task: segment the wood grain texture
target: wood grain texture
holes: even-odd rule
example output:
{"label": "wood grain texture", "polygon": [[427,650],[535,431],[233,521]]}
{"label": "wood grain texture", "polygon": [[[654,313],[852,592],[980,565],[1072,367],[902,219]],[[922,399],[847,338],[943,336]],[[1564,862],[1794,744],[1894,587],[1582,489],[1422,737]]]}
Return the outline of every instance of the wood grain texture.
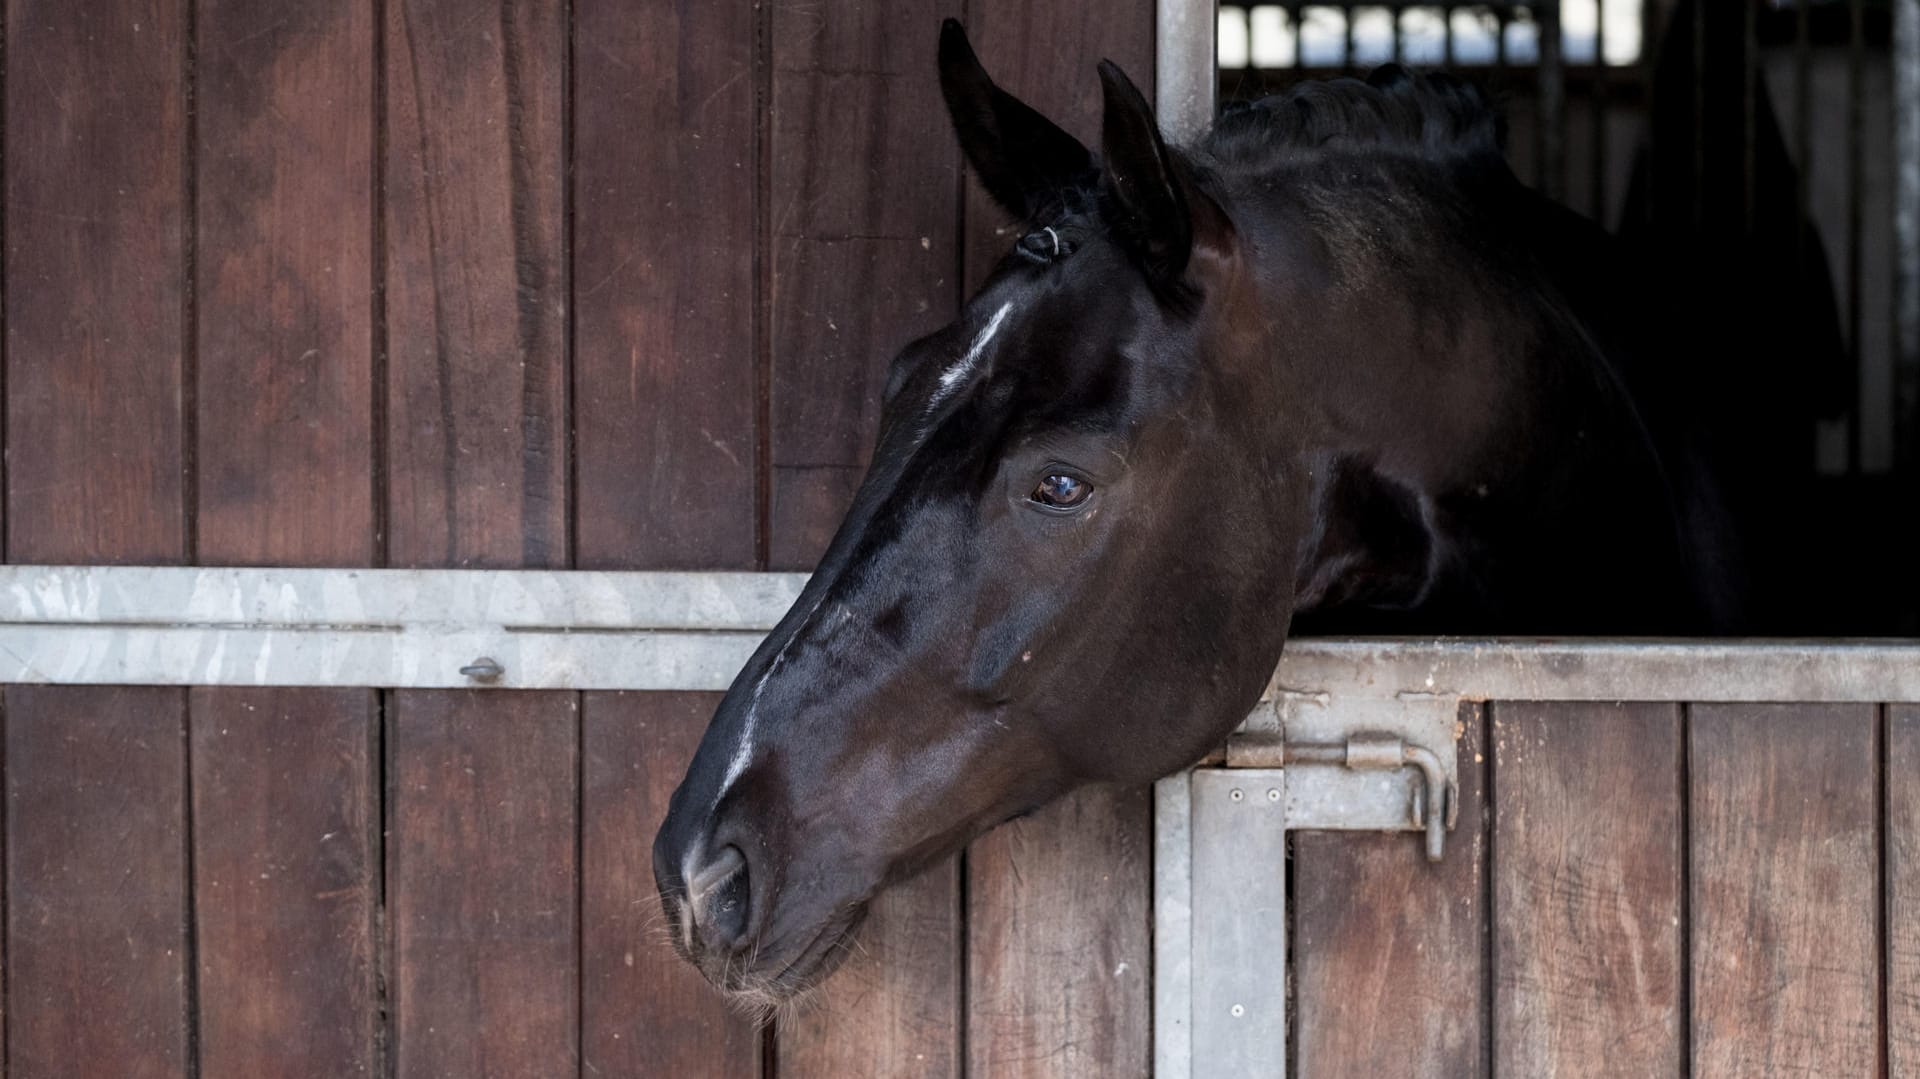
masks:
{"label": "wood grain texture", "polygon": [[1682,863],[1685,840],[1679,705],[1662,704],[1542,703],[1501,702],[1493,706],[1492,740],[1496,783],[1493,832],[1494,955],[1493,986],[1494,1072],[1519,1076],[1582,1075],[1648,1079],[1686,1074],[1681,1032],[1685,1020]]}
{"label": "wood grain texture", "polygon": [[1484,901],[1488,866],[1485,768],[1488,752],[1482,708],[1469,705],[1458,745],[1462,806],[1441,864],[1426,862],[1418,835],[1302,831],[1294,835],[1292,874],[1294,902],[1294,1056],[1298,1076],[1466,1079],[1487,1073],[1484,985],[1489,912]]}
{"label": "wood grain texture", "polygon": [[[771,117],[769,195],[771,286],[770,569],[811,569],[840,523],[870,455],[888,363],[903,344],[952,318],[957,287],[957,149],[945,122],[934,60],[940,18],[960,11],[953,0],[910,0],[906,3],[825,8],[775,4],[771,18]],[[954,1076],[960,1071],[960,884],[958,864],[951,861],[879,898],[859,938],[861,952],[822,986],[816,1001],[778,1029],[781,1076],[903,1075]]]}
{"label": "wood grain texture", "polygon": [[1887,1031],[1889,1074],[1900,1076],[1920,1074],[1920,705],[1888,705],[1886,721],[1885,773],[1886,791],[1885,877],[1888,939],[1886,943]]}
{"label": "wood grain texture", "polygon": [[1878,988],[1880,964],[1877,715],[1873,705],[1693,705],[1690,719],[1692,979],[1692,1075],[1702,1078],[1763,1075],[1876,1075],[1883,1059]]}
{"label": "wood grain texture", "polygon": [[386,6],[385,190],[390,472],[386,494],[390,565],[512,568],[564,566],[567,556],[565,168],[562,155],[567,36],[564,0],[487,5],[470,0],[392,0]]}
{"label": "wood grain texture", "polygon": [[540,1077],[571,1074],[578,1068],[577,805],[577,694],[550,692],[515,693],[395,691],[391,703],[388,895],[393,937],[394,1074],[402,1079],[479,1076]]}
{"label": "wood grain texture", "polygon": [[[1143,791],[1091,791],[979,840],[968,850],[969,974],[968,1070],[977,1079],[1000,1075],[1126,1076],[1147,1074],[1151,1066],[1150,1023],[1151,796]],[[1114,58],[1151,94],[1154,5],[1143,0],[1103,5],[969,4],[966,17],[971,38],[986,68],[1001,85],[1073,131],[1097,130],[1101,98],[1094,65],[1103,57]],[[963,184],[962,282],[971,290],[1012,242],[1003,214],[968,177]],[[952,145],[948,127],[936,104],[927,124]]]}
{"label": "wood grain texture", "polygon": [[752,4],[575,0],[574,289],[579,568],[752,569],[756,560],[755,199],[755,10]]}
{"label": "wood grain texture", "polygon": [[373,690],[202,689],[192,691],[190,717],[199,1011],[199,1075],[207,1079],[279,1076],[343,1077],[374,1074],[378,1061],[379,1007],[373,944],[378,882],[375,746],[376,696]]}
{"label": "wood grain texture", "polygon": [[769,186],[772,274],[772,355],[771,448],[774,528],[770,536],[772,567],[807,570],[818,560],[844,512],[871,453],[889,361],[905,344],[952,319],[957,294],[959,153],[945,117],[934,60],[941,17],[960,14],[958,0],[910,0],[899,3],[844,6],[831,14],[805,5],[775,5],[772,20],[773,99]]}
{"label": "wood grain texture", "polygon": [[974,1079],[1035,1079],[1052,1076],[1145,1077],[1151,1072],[1152,795],[1148,789],[1089,788],[975,842],[969,851],[968,1075]]}
{"label": "wood grain texture", "polygon": [[751,1021],[731,1009],[694,970],[671,951],[652,873],[652,839],[717,702],[718,694],[676,693],[588,693],[583,718],[583,1060],[585,1074],[611,1076],[712,1076],[718,1079],[751,1079],[759,1074],[759,1032]]}
{"label": "wood grain texture", "polygon": [[960,1075],[960,884],[957,859],[948,859],[918,878],[880,894],[854,947],[855,954],[790,1018],[782,1018],[777,1030],[778,1065],[774,1072],[782,1079],[833,1079],[844,1076],[908,1076],[944,1079]]}
{"label": "wood grain texture", "polygon": [[185,142],[184,48],[186,13],[183,0],[121,0],[84,4],[11,1],[6,6],[5,198],[7,557],[15,562],[176,562],[184,556],[182,446]]}
{"label": "wood grain texture", "polygon": [[45,1076],[107,1076],[140,1079],[183,1076],[189,1068],[187,878],[184,792],[186,760],[183,694],[174,689],[12,686],[5,688],[7,1073],[17,1079]]}
{"label": "wood grain texture", "polygon": [[375,552],[371,471],[373,6],[351,0],[199,0],[197,16],[197,208],[199,559],[206,564],[358,565]]}

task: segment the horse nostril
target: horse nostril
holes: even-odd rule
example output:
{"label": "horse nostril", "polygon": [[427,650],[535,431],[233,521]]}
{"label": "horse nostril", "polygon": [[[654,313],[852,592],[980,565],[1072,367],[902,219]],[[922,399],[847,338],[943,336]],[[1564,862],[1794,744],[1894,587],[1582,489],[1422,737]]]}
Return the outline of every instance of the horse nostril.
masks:
{"label": "horse nostril", "polygon": [[720,849],[711,860],[687,876],[688,902],[697,937],[711,950],[725,952],[737,951],[747,936],[750,899],[748,866],[742,851],[730,845]]}

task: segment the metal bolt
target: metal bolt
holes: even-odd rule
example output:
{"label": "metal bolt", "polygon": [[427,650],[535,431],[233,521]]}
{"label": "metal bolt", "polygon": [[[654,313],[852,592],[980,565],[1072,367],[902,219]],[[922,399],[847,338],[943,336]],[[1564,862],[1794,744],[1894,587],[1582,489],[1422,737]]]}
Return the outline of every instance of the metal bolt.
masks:
{"label": "metal bolt", "polygon": [[1237,788],[1233,788],[1230,792],[1230,801],[1238,802],[1243,799],[1243,793],[1241,789]]}
{"label": "metal bolt", "polygon": [[1267,797],[1270,802],[1276,802],[1280,800],[1280,792],[1276,789],[1270,788],[1267,792]]}
{"label": "metal bolt", "polygon": [[480,657],[470,664],[459,669],[460,673],[477,682],[492,682],[504,675],[504,668],[496,661],[488,657]]}
{"label": "metal bolt", "polygon": [[1230,1007],[1230,1012],[1233,1017],[1238,1018],[1244,1016],[1245,1010],[1243,1006],[1239,1004],[1235,1004]]}

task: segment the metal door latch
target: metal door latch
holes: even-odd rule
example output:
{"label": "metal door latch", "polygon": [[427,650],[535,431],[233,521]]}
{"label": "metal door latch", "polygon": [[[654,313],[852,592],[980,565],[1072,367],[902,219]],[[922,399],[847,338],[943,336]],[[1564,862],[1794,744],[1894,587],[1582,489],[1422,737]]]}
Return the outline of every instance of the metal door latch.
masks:
{"label": "metal door latch", "polygon": [[1407,812],[1413,827],[1424,830],[1427,859],[1437,862],[1443,857],[1446,832],[1456,824],[1458,809],[1457,786],[1435,751],[1390,733],[1365,731],[1352,733],[1343,742],[1289,741],[1274,733],[1244,733],[1230,741],[1228,764],[1234,768],[1283,768],[1294,765],[1333,766],[1356,772],[1394,772],[1417,768],[1421,780],[1412,785]]}

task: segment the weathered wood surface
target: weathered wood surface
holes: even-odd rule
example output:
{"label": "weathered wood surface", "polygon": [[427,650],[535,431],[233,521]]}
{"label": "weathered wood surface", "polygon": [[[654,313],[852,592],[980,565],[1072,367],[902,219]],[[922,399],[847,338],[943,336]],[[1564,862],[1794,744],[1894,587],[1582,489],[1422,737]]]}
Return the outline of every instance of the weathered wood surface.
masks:
{"label": "weathered wood surface", "polygon": [[1873,706],[1695,705],[1690,720],[1691,811],[1690,815],[1692,1075],[1702,1078],[1790,1074],[1845,1076],[1877,1074],[1883,1058],[1879,981],[1883,952],[1880,939],[1877,710]]}
{"label": "weathered wood surface", "polygon": [[[952,0],[825,8],[774,4],[767,33],[771,118],[766,203],[769,269],[769,568],[810,569],[840,522],[864,468],[878,422],[878,404],[889,361],[901,345],[951,318],[957,297],[957,148],[944,126],[932,61],[940,18],[960,11]],[[875,902],[857,951],[808,1008],[778,1029],[779,1075],[795,1077],[908,1074],[934,1077],[959,1075],[962,1065],[960,869],[952,860]]]}
{"label": "weathered wood surface", "polygon": [[176,690],[13,686],[5,691],[7,928],[6,975],[7,1072],[16,1077],[79,1075],[161,1079],[185,1074],[189,1063],[190,948],[186,863],[184,692]]}
{"label": "weathered wood surface", "polygon": [[290,691],[237,689],[197,689],[190,694],[194,909],[197,949],[199,1074],[206,1077],[353,1076],[377,1074],[381,1036],[375,949],[380,870],[376,745],[377,702],[375,690]]}
{"label": "weathered wood surface", "polygon": [[1496,783],[1494,806],[1492,1019],[1495,1075],[1617,1075],[1626,1079],[1685,1075],[1684,1015],[1682,731],[1678,704],[1500,703],[1494,706],[1491,736]]}
{"label": "weathered wood surface", "polygon": [[[5,7],[5,537],[9,561],[175,563],[191,557],[184,469],[186,153],[186,7],[181,3],[121,2],[81,5],[11,1]],[[192,940],[189,914],[186,693],[180,690],[9,686],[4,690],[5,838],[5,1054],[0,1067],[15,1077],[59,1075],[179,1076],[191,1066]]]}
{"label": "weathered wood surface", "polygon": [[1886,790],[1884,868],[1886,915],[1886,990],[1888,1062],[1889,1075],[1920,1075],[1920,705],[1897,705],[1887,708],[1883,765]]}
{"label": "weathered wood surface", "polygon": [[182,458],[186,91],[184,83],[185,0],[121,0],[84,4],[11,0],[6,6],[5,186],[6,558],[18,562],[175,562],[186,556]]}
{"label": "weathered wood surface", "polygon": [[728,1007],[669,946],[663,913],[654,892],[650,843],[719,697],[715,694],[681,693],[585,693],[582,808],[582,984],[583,1070],[590,1076],[707,1076],[748,1079],[760,1074],[761,1032],[749,1018]]}
{"label": "weathered wood surface", "polygon": [[[1151,794],[1146,791],[1091,791],[977,841],[967,853],[969,960],[968,1068],[970,1076],[1134,1076],[1147,1074],[1151,1064],[1150,977],[1140,976],[1151,958]],[[969,5],[966,20],[974,46],[997,83],[1095,146],[1102,102],[1095,67],[1101,58],[1112,58],[1152,96],[1154,5],[1002,4]],[[959,277],[967,289],[974,288],[1014,241],[1005,215],[969,176],[961,187],[965,228]],[[940,139],[951,141],[943,121],[935,125]]]}
{"label": "weathered wood surface", "polygon": [[384,267],[390,472],[385,489],[391,566],[564,567],[567,563],[567,279],[563,119],[568,33],[564,0],[534,0],[491,6],[468,0],[393,0],[385,5]]}
{"label": "weathered wood surface", "polygon": [[209,564],[365,565],[376,556],[373,398],[373,8],[349,0],[199,0],[196,11],[195,256],[197,560]]}
{"label": "weathered wood surface", "polygon": [[764,168],[756,148],[756,8],[749,4],[577,0],[573,5],[573,365],[578,516],[578,568],[754,568],[756,551],[758,414],[755,363],[756,170]]}
{"label": "weathered wood surface", "polygon": [[388,880],[393,959],[395,1074],[402,1077],[539,1076],[573,1074],[578,1067],[578,1048],[577,695],[569,693],[486,695],[448,691],[394,692],[389,729],[390,766]]}
{"label": "weathered wood surface", "polygon": [[1485,902],[1489,865],[1486,769],[1489,747],[1482,708],[1466,709],[1459,746],[1462,806],[1443,863],[1426,863],[1419,841],[1411,835],[1302,832],[1293,837],[1294,950],[1294,1060],[1299,1076],[1425,1076],[1460,1079],[1487,1073],[1485,962],[1489,914]]}

